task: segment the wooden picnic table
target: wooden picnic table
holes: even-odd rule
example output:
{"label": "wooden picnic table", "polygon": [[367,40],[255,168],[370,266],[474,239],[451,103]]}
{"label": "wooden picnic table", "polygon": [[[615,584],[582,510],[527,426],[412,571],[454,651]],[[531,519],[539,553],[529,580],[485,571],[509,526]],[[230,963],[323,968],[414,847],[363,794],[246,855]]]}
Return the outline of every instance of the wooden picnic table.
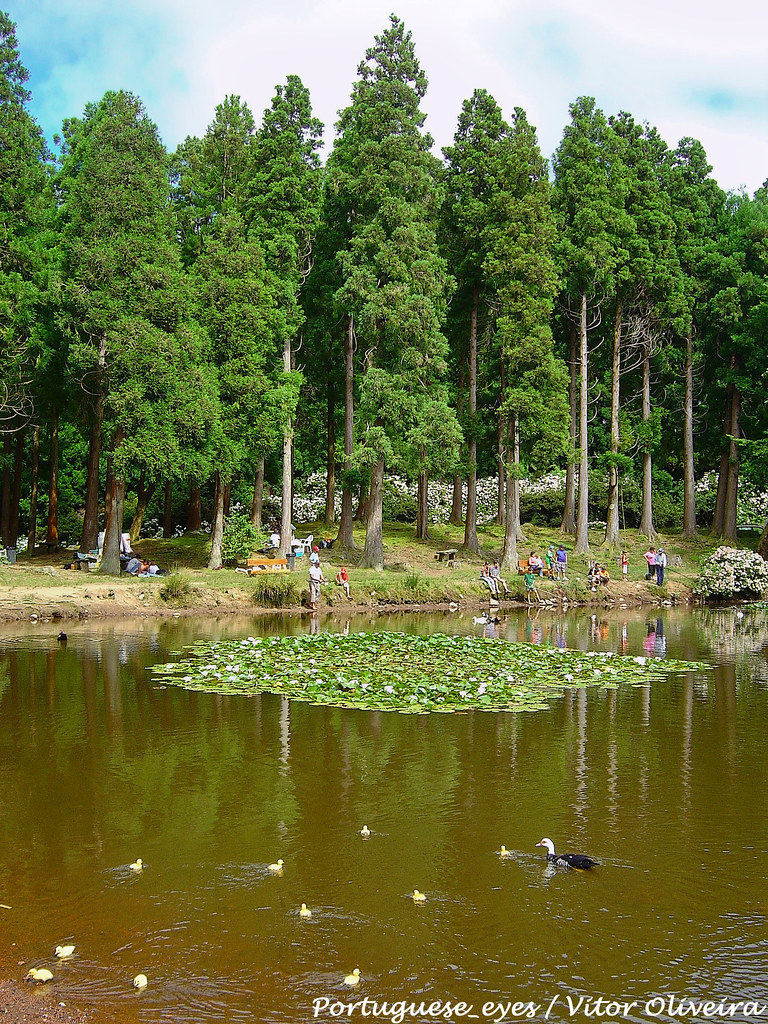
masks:
{"label": "wooden picnic table", "polygon": [[447,549],[443,550],[437,551],[434,557],[440,562],[453,562],[458,552],[458,549]]}

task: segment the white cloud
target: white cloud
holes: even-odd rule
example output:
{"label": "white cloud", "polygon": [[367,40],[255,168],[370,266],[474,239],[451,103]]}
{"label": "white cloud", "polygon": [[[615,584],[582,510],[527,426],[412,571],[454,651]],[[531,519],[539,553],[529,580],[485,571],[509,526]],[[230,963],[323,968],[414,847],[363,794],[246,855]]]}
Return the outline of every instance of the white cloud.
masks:
{"label": "white cloud", "polygon": [[202,134],[225,94],[238,92],[259,118],[278,84],[293,72],[310,88],[315,112],[325,123],[329,141],[337,111],[347,105],[358,65],[374,36],[386,27],[392,7],[413,33],[417,53],[431,83],[425,102],[429,128],[439,147],[450,143],[462,101],[477,87],[488,88],[508,115],[516,104],[525,108],[547,155],[556,147],[568,117],[568,104],[581,94],[594,95],[607,114],[624,109],[656,126],[672,146],[685,134],[701,138],[722,186],[757,188],[768,175],[768,31],[768,10],[762,0],[732,0],[727,10],[707,0],[631,0],[452,0],[295,0],[284,6],[260,0],[137,0],[109,6],[99,0],[43,0],[11,4],[11,16],[18,21],[22,58],[32,69],[33,111],[49,134],[108,88],[126,87],[141,96],[170,149],[188,134]]}

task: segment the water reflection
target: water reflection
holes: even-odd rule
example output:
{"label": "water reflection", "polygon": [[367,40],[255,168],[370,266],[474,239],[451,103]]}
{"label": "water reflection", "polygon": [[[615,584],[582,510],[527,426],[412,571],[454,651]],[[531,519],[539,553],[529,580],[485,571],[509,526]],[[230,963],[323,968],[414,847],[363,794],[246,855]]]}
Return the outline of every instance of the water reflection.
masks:
{"label": "water reflection", "polygon": [[[306,1021],[317,995],[341,995],[340,977],[359,965],[370,998],[486,999],[571,994],[641,997],[668,990],[712,997],[726,990],[738,999],[760,991],[768,966],[763,864],[768,841],[765,808],[765,612],[727,609],[651,614],[641,609],[581,615],[533,610],[492,623],[502,637],[563,647],[714,660],[714,673],[681,675],[650,686],[569,691],[545,713],[410,716],[313,707],[269,695],[241,698],[155,688],[148,667],[202,636],[310,630],[306,615],[239,622],[145,621],[102,628],[73,624],[66,647],[56,644],[54,629],[26,629],[0,637],[0,901],[5,904],[0,969],[16,978],[21,958],[48,966],[54,945],[71,936],[79,952],[68,965],[55,965],[57,997],[92,1004],[114,1021]],[[318,615],[316,628],[482,631],[469,616],[439,614],[417,618],[356,616],[341,623]],[[550,871],[534,848],[542,834],[603,862],[590,877]],[[146,1000],[129,989],[139,968],[151,978]],[[283,877],[270,877],[264,868],[279,857],[286,861]],[[125,868],[139,855],[148,867],[137,878]],[[298,922],[301,901],[313,907],[312,923]],[[429,897],[420,909],[407,896],[417,887]],[[503,842],[514,856],[503,864],[495,853]],[[365,822],[374,834],[367,842],[358,833]]]}

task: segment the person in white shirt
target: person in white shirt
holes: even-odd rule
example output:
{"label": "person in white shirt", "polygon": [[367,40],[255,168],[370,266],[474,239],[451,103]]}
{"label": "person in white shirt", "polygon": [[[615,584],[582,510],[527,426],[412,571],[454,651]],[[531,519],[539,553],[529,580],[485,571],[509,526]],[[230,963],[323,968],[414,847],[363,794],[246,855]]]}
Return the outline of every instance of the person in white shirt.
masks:
{"label": "person in white shirt", "polygon": [[327,582],[324,576],[319,562],[310,564],[309,571],[310,599],[310,609],[315,612],[317,603],[320,597],[320,590],[321,584]]}

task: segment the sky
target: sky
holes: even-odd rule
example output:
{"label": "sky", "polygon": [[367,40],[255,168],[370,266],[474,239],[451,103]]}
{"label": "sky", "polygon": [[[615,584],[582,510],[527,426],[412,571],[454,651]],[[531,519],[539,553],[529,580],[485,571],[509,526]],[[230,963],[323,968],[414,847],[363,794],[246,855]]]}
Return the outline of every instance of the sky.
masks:
{"label": "sky", "polygon": [[594,96],[606,115],[626,110],[637,120],[653,124],[671,147],[688,135],[703,142],[716,179],[724,189],[754,191],[768,179],[768,2],[761,0],[569,0],[233,0],[8,0],[0,1],[17,25],[21,59],[30,72],[31,110],[50,142],[66,117],[76,116],[110,89],[127,89],[140,97],[169,151],[188,135],[203,135],[225,95],[239,94],[259,120],[276,88],[290,74],[298,74],[310,91],[315,115],[326,124],[326,153],[331,146],[337,113],[348,104],[358,65],[393,10],[412,32],[417,54],[431,84],[422,105],[437,149],[452,142],[461,103],[477,88],[487,88],[508,116],[519,105],[537,128],[542,153],[552,156],[569,118],[569,104],[582,95]]}

